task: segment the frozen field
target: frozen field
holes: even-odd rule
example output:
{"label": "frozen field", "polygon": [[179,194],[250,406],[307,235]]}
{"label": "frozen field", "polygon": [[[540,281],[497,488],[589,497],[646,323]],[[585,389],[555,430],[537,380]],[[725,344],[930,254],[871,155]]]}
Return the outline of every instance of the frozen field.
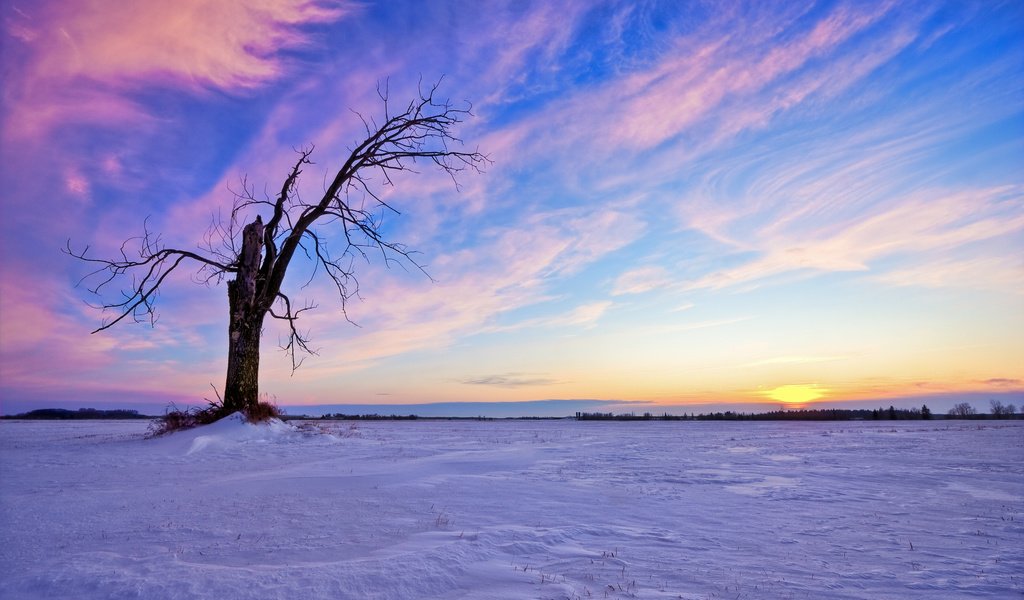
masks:
{"label": "frozen field", "polygon": [[234,422],[156,440],[144,440],[145,422],[6,422],[0,424],[0,598],[208,598],[495,599],[660,598],[1021,598],[1024,585],[1024,422],[751,423],[503,421],[330,423],[331,436],[279,425],[259,427]]}

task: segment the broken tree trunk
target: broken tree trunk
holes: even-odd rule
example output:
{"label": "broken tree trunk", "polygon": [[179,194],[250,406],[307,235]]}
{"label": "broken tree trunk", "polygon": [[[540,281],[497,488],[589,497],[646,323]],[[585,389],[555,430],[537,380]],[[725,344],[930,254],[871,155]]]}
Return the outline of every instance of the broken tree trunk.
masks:
{"label": "broken tree trunk", "polygon": [[244,411],[257,406],[259,393],[258,381],[260,342],[264,317],[268,309],[257,292],[264,235],[264,225],[258,215],[256,219],[244,227],[241,252],[238,257],[238,267],[236,278],[228,282],[229,309],[230,313],[228,364],[223,400],[226,413]]}

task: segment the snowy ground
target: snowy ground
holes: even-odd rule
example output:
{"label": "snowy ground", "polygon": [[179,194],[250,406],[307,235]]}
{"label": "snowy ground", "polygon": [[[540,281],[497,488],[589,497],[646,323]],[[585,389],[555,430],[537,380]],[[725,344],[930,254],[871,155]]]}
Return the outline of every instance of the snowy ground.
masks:
{"label": "snowy ground", "polygon": [[350,598],[354,599],[773,598],[1020,598],[1024,588],[1024,422],[743,423],[523,421],[330,423],[334,435],[304,433],[285,425],[261,428],[232,422],[156,440],[144,440],[145,422],[0,422],[0,598]]}

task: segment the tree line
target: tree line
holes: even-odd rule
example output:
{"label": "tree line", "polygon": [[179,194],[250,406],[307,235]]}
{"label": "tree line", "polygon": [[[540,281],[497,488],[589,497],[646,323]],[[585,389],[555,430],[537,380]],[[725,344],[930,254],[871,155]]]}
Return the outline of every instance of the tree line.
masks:
{"label": "tree line", "polygon": [[76,410],[53,408],[38,409],[15,415],[6,415],[0,418],[7,419],[54,420],[78,420],[119,419],[152,419],[156,417],[141,414],[136,410],[119,409],[105,410],[90,408],[83,408]]}
{"label": "tree line", "polygon": [[992,411],[988,413],[980,413],[968,403],[959,403],[945,415],[937,415],[926,405],[916,408],[902,409],[893,407],[872,409],[839,409],[835,408],[821,409],[779,410],[760,413],[750,413],[729,411],[675,415],[666,413],[654,414],[647,412],[642,414],[630,413],[577,412],[574,419],[582,421],[682,421],[686,420],[701,421],[840,421],[863,420],[924,420],[936,418],[975,418],[980,419],[995,418],[999,419],[1024,417],[1016,413],[1016,407],[1012,404],[1004,404],[996,400],[991,400]]}

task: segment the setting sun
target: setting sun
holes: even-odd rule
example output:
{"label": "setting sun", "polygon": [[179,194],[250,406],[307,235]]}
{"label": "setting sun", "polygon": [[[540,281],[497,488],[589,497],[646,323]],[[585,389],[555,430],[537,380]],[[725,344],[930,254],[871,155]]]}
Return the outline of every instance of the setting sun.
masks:
{"label": "setting sun", "polygon": [[788,404],[804,404],[818,399],[824,397],[828,390],[821,388],[815,384],[798,384],[794,385],[785,385],[777,387],[764,393],[769,398]]}

